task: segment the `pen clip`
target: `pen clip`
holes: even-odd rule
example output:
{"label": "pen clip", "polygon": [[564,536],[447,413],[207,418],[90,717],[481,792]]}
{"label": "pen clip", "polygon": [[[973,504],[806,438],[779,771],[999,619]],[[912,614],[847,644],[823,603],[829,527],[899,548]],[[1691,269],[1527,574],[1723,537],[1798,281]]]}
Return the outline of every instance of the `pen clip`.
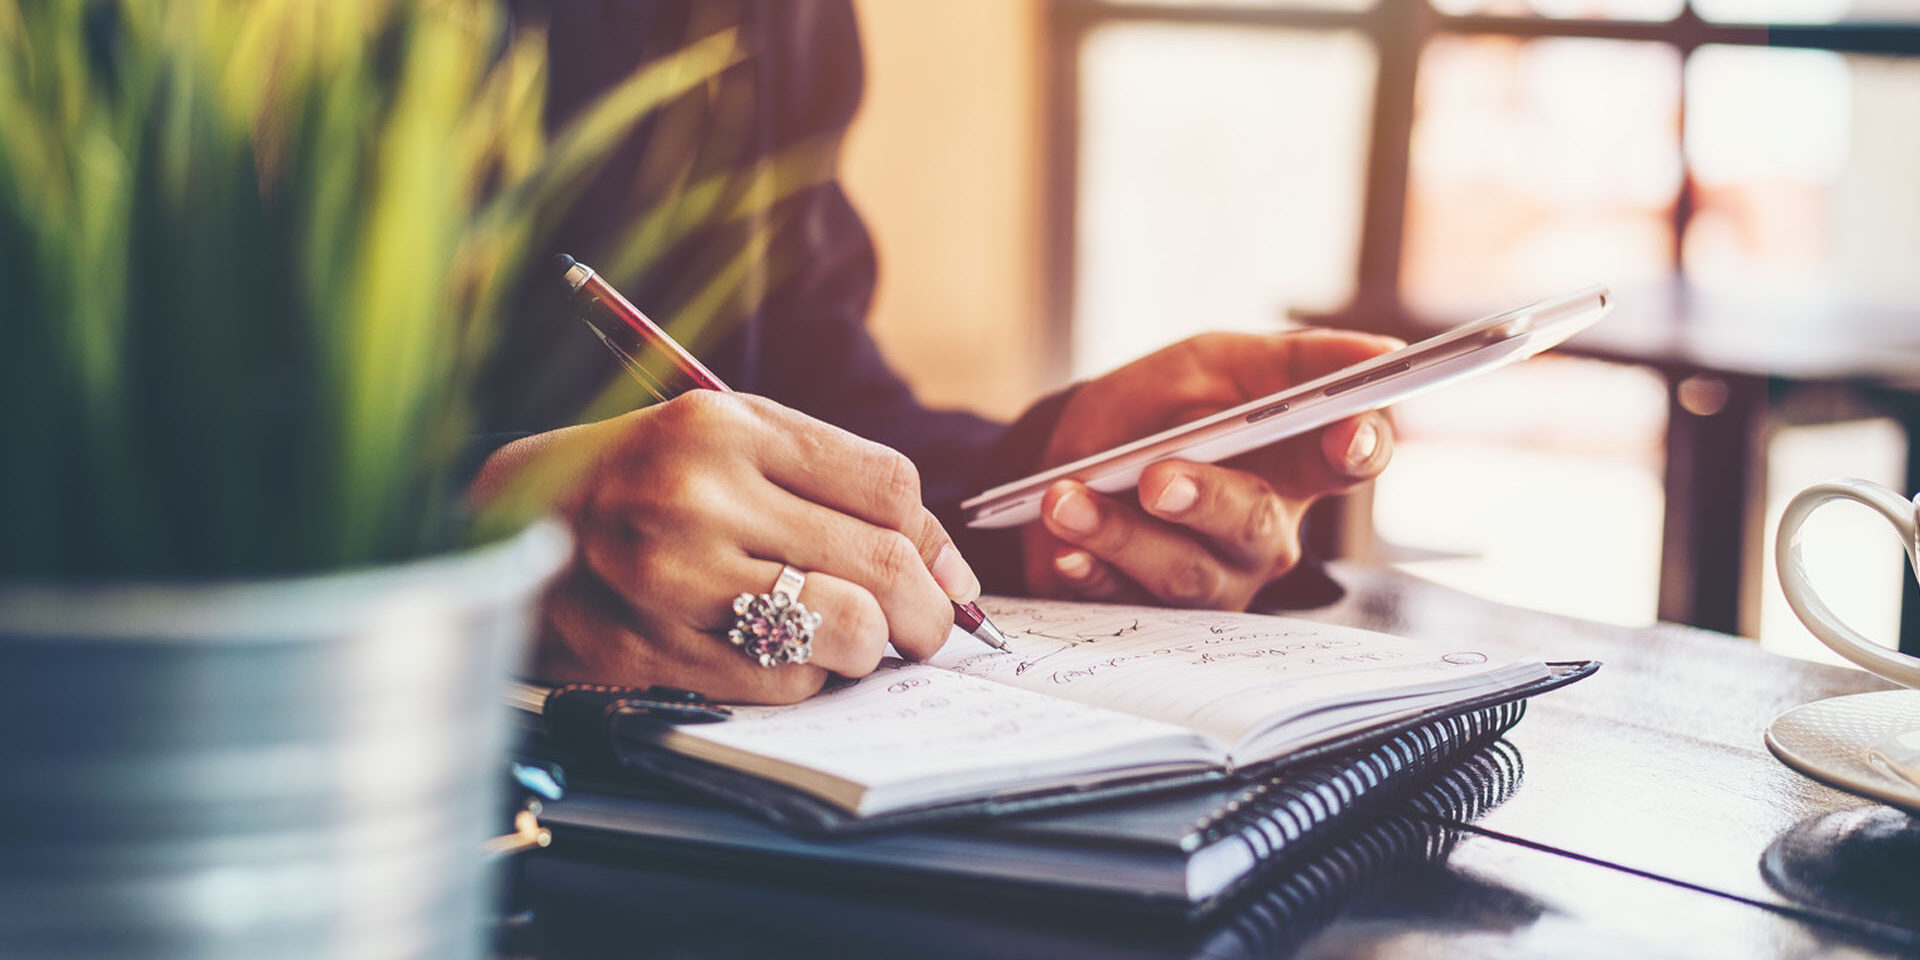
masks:
{"label": "pen clip", "polygon": [[672,398],[672,393],[633,356],[589,318],[584,315],[577,318],[585,324],[607,349],[614,354],[626,371],[638,380],[656,402],[664,402]]}

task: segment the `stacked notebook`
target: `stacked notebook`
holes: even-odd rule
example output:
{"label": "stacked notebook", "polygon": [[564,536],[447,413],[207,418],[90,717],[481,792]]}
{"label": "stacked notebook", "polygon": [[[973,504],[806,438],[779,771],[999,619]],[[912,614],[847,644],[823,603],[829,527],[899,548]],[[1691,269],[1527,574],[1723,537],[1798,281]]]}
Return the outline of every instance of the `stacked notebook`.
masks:
{"label": "stacked notebook", "polygon": [[[1460,826],[1503,801],[1520,782],[1520,757],[1510,744],[1499,742],[1451,766],[1419,794],[1362,823],[1316,851],[1262,874],[1246,893],[1198,923],[1168,923],[1169,917],[1108,898],[1077,903],[1026,895],[1035,888],[1011,884],[968,882],[875,869],[830,869],[805,861],[664,842],[629,847],[600,832],[592,849],[563,858],[537,858],[523,866],[537,895],[526,903],[542,918],[542,946],[559,956],[631,956],[635,942],[662,956],[782,956],[803,948],[814,955],[858,957],[1045,957],[1054,960],[1158,960],[1175,957],[1226,960],[1291,956],[1330,922],[1366,902],[1373,892],[1406,883],[1421,885],[1420,867],[1445,859],[1461,835]],[[1534,920],[1521,902],[1491,921],[1524,924]],[[743,904],[750,904],[752,923],[741,923]]]}
{"label": "stacked notebook", "polygon": [[869,677],[837,683],[801,705],[737,708],[727,722],[677,726],[612,707],[606,711],[604,762],[571,766],[575,790],[542,814],[563,842],[612,836],[845,868],[907,872],[1100,896],[1122,896],[1201,913],[1269,866],[1303,854],[1336,830],[1416,793],[1452,764],[1489,744],[1522,716],[1525,698],[1588,675],[1598,664],[1519,662],[1469,644],[1409,639],[1279,617],[990,598],[983,603],[1016,652],[989,651],[961,633],[927,663],[889,660]]}

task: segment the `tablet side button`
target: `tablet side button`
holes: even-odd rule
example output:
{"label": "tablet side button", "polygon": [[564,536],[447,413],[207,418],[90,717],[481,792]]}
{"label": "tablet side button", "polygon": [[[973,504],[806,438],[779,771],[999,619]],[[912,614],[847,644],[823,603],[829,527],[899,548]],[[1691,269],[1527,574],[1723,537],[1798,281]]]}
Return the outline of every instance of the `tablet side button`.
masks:
{"label": "tablet side button", "polygon": [[1246,415],[1245,422],[1251,424],[1285,412],[1290,409],[1290,404],[1286,402],[1280,402]]}
{"label": "tablet side button", "polygon": [[1325,396],[1331,397],[1388,377],[1409,371],[1412,367],[1408,361],[1402,361],[1392,365],[1330,385],[1323,390]]}

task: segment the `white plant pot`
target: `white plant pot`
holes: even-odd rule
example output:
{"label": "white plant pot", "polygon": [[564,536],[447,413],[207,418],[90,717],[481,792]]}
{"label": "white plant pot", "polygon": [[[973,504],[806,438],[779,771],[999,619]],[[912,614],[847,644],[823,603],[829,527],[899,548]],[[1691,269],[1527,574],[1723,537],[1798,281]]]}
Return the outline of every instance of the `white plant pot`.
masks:
{"label": "white plant pot", "polygon": [[477,958],[484,954],[489,889],[481,844],[501,829],[507,724],[501,696],[524,651],[540,590],[570,556],[567,533],[546,521],[505,542],[464,553],[364,571],[251,582],[0,587],[0,957]]}

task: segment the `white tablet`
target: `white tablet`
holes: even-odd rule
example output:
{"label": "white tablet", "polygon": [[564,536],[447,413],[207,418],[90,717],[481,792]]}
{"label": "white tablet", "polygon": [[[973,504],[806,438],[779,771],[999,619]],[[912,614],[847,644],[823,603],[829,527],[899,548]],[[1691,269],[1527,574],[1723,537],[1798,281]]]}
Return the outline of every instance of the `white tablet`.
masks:
{"label": "white tablet", "polygon": [[1076,479],[1101,492],[1116,493],[1135,488],[1145,466],[1163,459],[1216,462],[1390,404],[1455,380],[1531,357],[1561,343],[1600,318],[1610,307],[1610,293],[1605,286],[1593,286],[1567,295],[1471,322],[1401,349],[1343,369],[1326,376],[984,492],[962,503],[969,528],[996,528],[1036,521],[1045,490],[1060,479]]}

